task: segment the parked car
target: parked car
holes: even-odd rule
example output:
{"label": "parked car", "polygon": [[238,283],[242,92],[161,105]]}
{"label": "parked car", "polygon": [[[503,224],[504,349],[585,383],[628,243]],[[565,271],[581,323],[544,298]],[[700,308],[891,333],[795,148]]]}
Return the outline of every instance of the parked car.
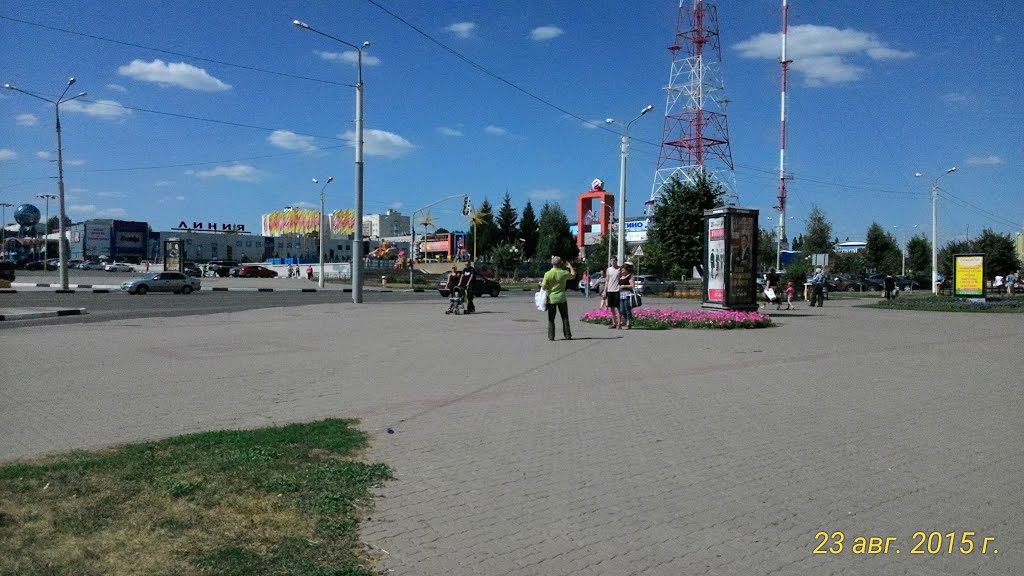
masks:
{"label": "parked car", "polygon": [[[80,259],[71,259],[67,261],[67,265],[69,269],[72,268],[77,268],[79,264],[80,264],[84,261]],[[59,264],[59,260],[58,258],[58,262]]]}
{"label": "parked car", "polygon": [[[475,297],[487,294],[493,297],[499,296],[501,289],[501,285],[497,280],[486,277],[478,273],[473,286],[473,294]],[[448,297],[450,293],[446,287],[448,276],[444,275],[439,279],[438,286],[439,293],[444,297]]]}
{"label": "parked car", "polygon": [[40,270],[54,270],[59,268],[59,259],[51,259],[47,260],[40,260],[27,262],[24,267],[25,270],[37,271]]}
{"label": "parked car", "polygon": [[654,294],[665,292],[670,292],[674,290],[674,283],[653,275],[637,275],[634,281],[635,291],[645,295]]}
{"label": "parked car", "polygon": [[897,275],[895,278],[897,287],[902,291],[911,290],[919,290],[925,288],[926,285],[913,278]]}
{"label": "parked car", "polygon": [[229,275],[231,268],[238,267],[239,263],[235,261],[223,260],[211,260],[207,266],[207,276],[215,276],[226,277]]}
{"label": "parked car", "polygon": [[861,280],[862,291],[873,292],[879,292],[884,290],[884,275],[880,274],[874,274],[863,277]]}
{"label": "parked car", "polygon": [[161,272],[157,273],[151,273],[139,278],[127,281],[122,283],[121,289],[131,294],[143,295],[149,292],[169,292],[187,294],[200,289],[201,283],[200,278],[190,277],[178,272]]}
{"label": "parked car", "polygon": [[854,292],[863,290],[863,286],[861,279],[847,274],[840,274],[832,277],[830,281],[834,287],[833,290],[837,291]]}
{"label": "parked car", "polygon": [[230,269],[228,275],[232,277],[245,277],[268,278],[276,278],[278,273],[265,267],[257,265],[242,265],[244,266],[235,267]]}
{"label": "parked car", "polygon": [[130,265],[123,263],[117,263],[116,262],[105,265],[103,269],[108,272],[134,272],[134,267]]}
{"label": "parked car", "polygon": [[[600,271],[590,272],[589,278],[590,290],[593,292],[598,291],[603,278],[603,272]],[[581,279],[578,284],[579,291],[583,292],[586,290],[586,286],[583,280]]]}
{"label": "parked car", "polygon": [[16,262],[5,260],[0,260],[0,279],[12,282],[16,279],[16,275],[15,271],[16,267]]}
{"label": "parked car", "polygon": [[78,269],[87,270],[103,270],[103,265],[93,262],[82,262],[76,266]]}
{"label": "parked car", "polygon": [[193,262],[186,262],[184,265],[184,272],[187,276],[196,277],[201,277],[203,273],[201,268],[197,264]]}

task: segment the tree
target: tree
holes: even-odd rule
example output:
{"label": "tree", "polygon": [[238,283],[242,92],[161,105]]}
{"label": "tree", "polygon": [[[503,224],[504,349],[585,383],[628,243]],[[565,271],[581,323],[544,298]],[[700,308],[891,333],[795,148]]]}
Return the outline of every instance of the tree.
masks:
{"label": "tree", "polygon": [[506,273],[511,277],[517,276],[517,269],[522,257],[520,250],[517,244],[502,242],[495,246],[491,253],[493,265],[500,272]]}
{"label": "tree", "polygon": [[537,246],[539,231],[538,223],[531,202],[528,201],[522,212],[520,223],[520,236],[524,241],[524,250],[525,258],[533,258],[535,254]]}
{"label": "tree", "polygon": [[1021,268],[1015,252],[1014,239],[1008,234],[999,234],[986,227],[980,236],[971,242],[974,252],[985,254],[985,271],[987,279],[993,279],[997,275],[1005,276],[1008,272],[1016,272]]}
{"label": "tree", "polygon": [[802,251],[808,254],[827,254],[832,252],[833,246],[831,239],[833,237],[831,224],[824,214],[816,205],[812,205],[811,211],[808,217],[806,230],[801,242],[801,247]]}
{"label": "tree", "polygon": [[724,205],[725,189],[706,174],[699,173],[694,183],[682,182],[677,176],[667,183],[656,205],[648,232],[648,238],[645,248],[646,263],[651,269],[671,278],[681,278],[695,267],[703,276],[704,232],[704,211]]}
{"label": "tree", "polygon": [[[59,228],[59,223],[60,221],[59,216],[51,216],[47,222],[47,229],[48,233]],[[64,220],[65,228],[71,227],[72,222],[69,217],[65,216]]]}
{"label": "tree", "polygon": [[471,249],[475,248],[478,252],[473,255],[475,260],[480,259],[480,255],[490,253],[497,243],[498,231],[494,219],[492,206],[485,197],[479,208],[470,215],[470,231],[467,238],[467,247]]}
{"label": "tree", "polygon": [[[599,239],[599,242],[589,246],[585,246],[587,260],[593,269],[604,269],[607,265],[610,256],[617,256],[617,236],[614,232],[610,232]],[[612,247],[611,253],[609,253],[609,233]]]}
{"label": "tree", "polygon": [[972,243],[966,240],[954,240],[949,242],[939,250],[937,258],[938,271],[944,278],[951,279],[953,275],[953,255],[958,254],[970,253],[974,252]]}
{"label": "tree", "polygon": [[519,224],[518,213],[511,203],[511,197],[506,190],[503,201],[498,213],[497,223],[498,235],[497,239],[499,243],[518,245],[519,233]]}
{"label": "tree", "polygon": [[901,269],[901,252],[896,238],[875,221],[868,229],[866,235],[866,246],[863,252],[863,258],[867,269],[883,273],[894,273]]}
{"label": "tree", "polygon": [[861,251],[857,252],[838,253],[830,258],[830,273],[835,274],[847,274],[856,276],[864,273],[865,267],[865,262]]}
{"label": "tree", "polygon": [[759,228],[758,251],[757,255],[758,267],[759,271],[766,271],[770,268],[775,266],[777,258],[777,248],[778,250],[777,236],[774,229]]}
{"label": "tree", "polygon": [[569,226],[568,220],[563,210],[556,204],[545,203],[541,211],[538,229],[538,241],[536,253],[540,258],[547,258],[554,255],[570,261],[575,260],[579,252]]}
{"label": "tree", "polygon": [[451,232],[446,228],[442,227],[441,227],[440,228],[436,228],[434,232],[436,234],[447,234]]}
{"label": "tree", "polygon": [[906,261],[907,275],[912,277],[924,274],[930,275],[931,265],[931,242],[923,235],[917,235],[908,240],[906,249],[907,251]]}

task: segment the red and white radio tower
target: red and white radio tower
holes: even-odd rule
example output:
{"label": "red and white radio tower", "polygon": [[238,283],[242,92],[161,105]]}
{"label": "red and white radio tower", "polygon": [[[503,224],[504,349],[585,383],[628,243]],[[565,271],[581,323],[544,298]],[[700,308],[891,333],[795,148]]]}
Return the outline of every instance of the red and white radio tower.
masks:
{"label": "red and white radio tower", "polygon": [[680,0],[674,43],[669,48],[672,54],[669,82],[666,87],[667,99],[662,141],[651,197],[646,203],[649,214],[667,183],[674,177],[693,184],[701,173],[722,185],[731,201],[735,202],[737,197],[725,107],[728,102],[724,96],[724,86],[720,74],[721,54],[716,7],[701,0],[692,0],[692,8],[686,7]]}
{"label": "red and white radio tower", "polygon": [[780,62],[781,68],[781,97],[779,182],[778,205],[773,208],[779,212],[779,221],[778,225],[776,269],[780,269],[781,261],[781,253],[783,249],[788,248],[786,233],[786,210],[787,190],[786,181],[792,177],[785,173],[785,155],[787,139],[786,124],[786,98],[788,71],[791,60],[787,60],[788,0],[782,0],[782,37]]}

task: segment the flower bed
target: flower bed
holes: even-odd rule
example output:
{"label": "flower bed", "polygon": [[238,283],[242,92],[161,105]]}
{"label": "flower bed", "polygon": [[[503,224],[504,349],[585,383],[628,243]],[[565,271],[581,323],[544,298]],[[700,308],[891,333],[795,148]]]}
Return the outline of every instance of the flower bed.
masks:
{"label": "flower bed", "polygon": [[[655,329],[686,328],[733,329],[740,328],[763,328],[771,325],[771,317],[755,312],[744,312],[721,310],[675,310],[641,307],[633,310],[634,320],[632,324],[634,328]],[[595,324],[611,325],[611,311],[607,308],[598,308],[587,312],[581,317],[582,321]]]}

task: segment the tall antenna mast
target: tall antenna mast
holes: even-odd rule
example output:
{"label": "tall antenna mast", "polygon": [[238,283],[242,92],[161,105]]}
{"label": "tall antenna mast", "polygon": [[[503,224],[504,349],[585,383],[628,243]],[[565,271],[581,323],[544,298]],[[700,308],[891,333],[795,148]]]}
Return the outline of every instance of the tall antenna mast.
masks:
{"label": "tall antenna mast", "polygon": [[781,104],[780,127],[780,150],[778,204],[775,208],[779,213],[777,247],[776,270],[781,269],[781,252],[784,246],[788,246],[786,235],[786,208],[787,192],[786,181],[790,178],[785,171],[785,156],[787,139],[786,124],[786,96],[788,73],[788,68],[791,61],[787,59],[788,0],[782,0],[782,15],[781,54],[780,62],[781,68]]}
{"label": "tall antenna mast", "polygon": [[646,202],[646,213],[650,215],[666,184],[675,177],[692,185],[701,175],[721,184],[731,202],[736,202],[736,190],[725,106],[724,85],[720,74],[721,52],[716,7],[701,0],[692,0],[692,8],[684,6],[684,1],[680,0],[674,41],[669,48],[672,58],[669,81],[666,87],[667,98],[661,147],[650,200]]}

